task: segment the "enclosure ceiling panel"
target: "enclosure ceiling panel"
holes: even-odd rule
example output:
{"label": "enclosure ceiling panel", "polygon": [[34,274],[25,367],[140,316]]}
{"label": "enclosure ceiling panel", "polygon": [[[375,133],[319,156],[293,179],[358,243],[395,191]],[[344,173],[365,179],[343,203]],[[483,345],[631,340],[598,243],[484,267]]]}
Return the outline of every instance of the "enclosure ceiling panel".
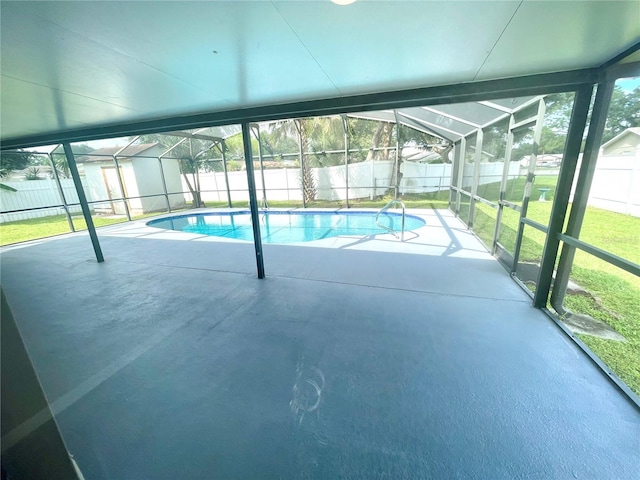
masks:
{"label": "enclosure ceiling panel", "polygon": [[362,0],[344,7],[325,0],[300,2],[258,1],[234,2],[1,2],[0,36],[1,140],[56,133],[75,129],[166,118],[360,94],[441,85],[598,66],[640,39],[640,9],[636,2],[381,2]]}
{"label": "enclosure ceiling panel", "polygon": [[509,62],[509,73],[514,76],[526,74],[534,71],[542,73],[574,69],[590,65],[602,64],[605,57],[612,57],[640,39],[640,1],[559,1],[551,2],[532,0],[524,0],[520,6],[478,73],[477,80],[492,79],[505,74],[505,60]]}
{"label": "enclosure ceiling panel", "polygon": [[489,11],[485,2],[357,2],[338,11],[330,1],[317,3],[311,16],[307,2],[277,2],[278,9],[299,38],[337,87],[341,94],[355,94],[468,81],[472,81],[502,30],[517,8],[518,2],[491,2]]}

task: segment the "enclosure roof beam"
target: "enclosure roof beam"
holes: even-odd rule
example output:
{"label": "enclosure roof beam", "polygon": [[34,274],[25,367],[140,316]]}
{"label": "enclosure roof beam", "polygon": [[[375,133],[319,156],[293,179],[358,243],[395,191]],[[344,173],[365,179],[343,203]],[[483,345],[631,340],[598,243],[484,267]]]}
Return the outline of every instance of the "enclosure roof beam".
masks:
{"label": "enclosure roof beam", "polygon": [[176,148],[188,140],[188,138],[184,137],[186,138],[183,138],[175,144],[160,154],[158,158],[162,158]]}
{"label": "enclosure roof beam", "polygon": [[[162,135],[180,137],[196,139],[215,142],[218,143],[224,140],[220,137],[205,135],[198,133],[194,133],[183,131],[176,131],[174,132],[167,132]],[[200,129],[205,131],[206,129]]]}
{"label": "enclosure roof beam", "polygon": [[482,129],[486,128],[510,117],[512,115],[509,113],[505,113],[481,126]]}
{"label": "enclosure roof beam", "polygon": [[477,103],[502,112],[508,114],[512,113],[512,110],[508,108],[492,102],[490,101],[479,101]]}
{"label": "enclosure roof beam", "polygon": [[114,154],[113,155],[114,158],[117,157],[125,150],[129,147],[136,141],[141,137],[139,136],[135,136],[127,145],[121,148]]}
{"label": "enclosure roof beam", "polygon": [[[425,128],[432,128],[436,132],[439,130],[453,135],[456,137],[464,137],[465,135],[459,132],[434,124],[428,120],[420,119],[414,116],[400,110],[398,113],[401,116],[416,123],[425,125]],[[456,141],[458,138],[453,138],[449,137],[442,133],[436,133],[437,135],[446,139],[452,142]]]}
{"label": "enclosure roof beam", "polygon": [[537,96],[519,105],[517,109],[512,110],[508,108],[495,104],[492,102],[477,102],[489,107],[499,109],[499,110],[505,112],[505,113],[488,122],[481,126],[481,128],[485,128],[501,121],[507,118],[514,113],[523,109],[537,102],[541,99],[544,99],[545,95],[540,95],[542,96]]}
{"label": "enclosure roof beam", "polygon": [[335,97],[323,99],[179,116],[127,123],[103,124],[84,128],[5,139],[0,147],[4,150],[39,146],[65,142],[80,142],[126,136],[159,133],[170,131],[236,124],[246,122],[270,121],[279,119],[334,115],[353,112],[382,110],[488,100],[499,98],[574,91],[581,86],[595,84],[601,79],[601,70],[597,68],[585,69],[501,79],[377,93]]}
{"label": "enclosure roof beam", "polygon": [[624,50],[620,53],[601,65],[600,68],[602,70],[606,70],[617,65],[621,65],[623,61],[640,50],[640,40],[630,47]]}
{"label": "enclosure roof beam", "polygon": [[422,131],[442,139],[451,142],[455,142],[448,134],[441,131],[435,129],[435,126],[431,127],[428,125],[433,125],[432,123],[423,121],[419,121],[411,116],[403,114],[401,111],[397,111],[398,116],[401,124],[417,130]]}

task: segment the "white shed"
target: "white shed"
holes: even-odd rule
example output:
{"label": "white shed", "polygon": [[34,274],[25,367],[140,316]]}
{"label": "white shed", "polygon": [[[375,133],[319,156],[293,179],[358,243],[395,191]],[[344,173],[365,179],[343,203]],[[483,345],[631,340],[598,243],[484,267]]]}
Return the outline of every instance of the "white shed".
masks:
{"label": "white shed", "polygon": [[640,128],[635,127],[627,129],[601,146],[600,154],[597,162],[589,197],[589,205],[599,208],[630,215],[640,217]]}
{"label": "white shed", "polygon": [[77,158],[77,162],[83,165],[86,179],[86,192],[89,201],[104,201],[93,206],[94,211],[115,214],[125,214],[123,202],[113,200],[122,197],[114,162],[114,155],[118,154],[117,158],[125,195],[129,200],[130,213],[134,215],[166,210],[166,200],[162,180],[162,172],[165,179],[167,192],[174,194],[169,196],[171,208],[183,207],[185,202],[182,190],[178,160],[163,157],[161,168],[159,157],[164,149],[156,143],[148,143],[129,146],[121,152],[122,146],[102,148]]}
{"label": "white shed", "polygon": [[637,150],[640,145],[640,127],[631,127],[633,128],[628,128],[601,146],[601,154],[605,156],[630,155],[635,155]]}

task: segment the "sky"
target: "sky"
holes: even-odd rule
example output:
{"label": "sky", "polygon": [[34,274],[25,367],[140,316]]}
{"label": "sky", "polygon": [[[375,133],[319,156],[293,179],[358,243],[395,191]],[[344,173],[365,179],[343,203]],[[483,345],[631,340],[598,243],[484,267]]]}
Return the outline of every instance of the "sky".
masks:
{"label": "sky", "polygon": [[637,87],[640,86],[640,77],[636,77],[634,78],[618,79],[615,84],[621,87],[623,91],[631,91]]}

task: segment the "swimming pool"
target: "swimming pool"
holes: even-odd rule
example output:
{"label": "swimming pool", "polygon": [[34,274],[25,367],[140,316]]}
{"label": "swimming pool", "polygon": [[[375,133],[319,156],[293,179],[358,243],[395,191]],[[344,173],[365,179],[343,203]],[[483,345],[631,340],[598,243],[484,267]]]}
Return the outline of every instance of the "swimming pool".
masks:
{"label": "swimming pool", "polygon": [[[375,224],[376,212],[312,212],[266,211],[259,214],[262,240],[265,243],[283,243],[306,242],[339,236],[367,236],[389,233]],[[217,212],[172,216],[147,222],[147,226],[198,234],[253,241],[253,234],[250,211]],[[378,217],[381,224],[398,232],[401,230],[402,215],[398,213],[386,211]],[[425,225],[425,221],[417,216],[405,215],[405,231],[414,230]]]}

